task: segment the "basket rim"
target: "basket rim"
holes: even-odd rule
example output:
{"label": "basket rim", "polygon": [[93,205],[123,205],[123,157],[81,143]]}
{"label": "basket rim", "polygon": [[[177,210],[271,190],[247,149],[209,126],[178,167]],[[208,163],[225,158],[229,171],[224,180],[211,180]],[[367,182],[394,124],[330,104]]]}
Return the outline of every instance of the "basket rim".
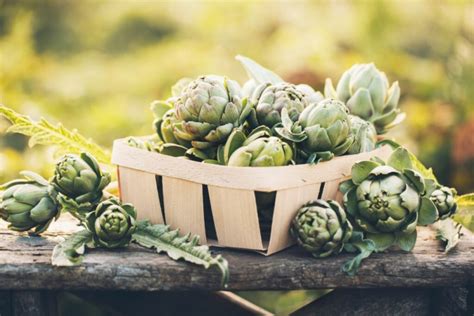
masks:
{"label": "basket rim", "polygon": [[335,180],[349,178],[353,163],[363,160],[367,160],[374,156],[386,159],[392,150],[389,146],[385,145],[370,152],[336,157],[331,160],[313,165],[305,164],[270,167],[235,167],[207,164],[178,157],[173,157],[127,145],[127,138],[122,138],[114,141],[112,155],[112,163],[118,166],[133,169],[158,175],[180,179],[202,184],[238,189],[269,192],[292,188]]}

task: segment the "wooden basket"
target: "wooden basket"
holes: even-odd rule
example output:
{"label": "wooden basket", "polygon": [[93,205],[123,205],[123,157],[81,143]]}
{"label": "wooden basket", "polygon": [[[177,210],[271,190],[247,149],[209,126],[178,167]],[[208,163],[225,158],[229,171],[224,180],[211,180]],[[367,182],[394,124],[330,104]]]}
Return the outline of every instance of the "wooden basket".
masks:
{"label": "wooden basket", "polygon": [[[180,228],[181,232],[197,234],[201,237],[201,242],[213,245],[256,250],[268,256],[293,244],[289,234],[290,223],[299,207],[310,200],[318,198],[340,200],[342,197],[338,189],[340,182],[349,178],[352,166],[355,162],[377,156],[385,160],[392,150],[385,146],[368,153],[336,157],[330,161],[312,165],[299,165],[279,167],[232,167],[201,163],[189,160],[164,155],[128,146],[124,138],[114,141],[112,162],[117,165],[121,197],[124,202],[133,203],[137,209],[139,219],[148,219],[154,223],[165,223],[174,228]],[[268,239],[262,237],[255,192],[276,192],[276,196]],[[208,194],[213,223],[205,219],[205,207]],[[215,229],[217,239],[210,240],[208,232]]]}

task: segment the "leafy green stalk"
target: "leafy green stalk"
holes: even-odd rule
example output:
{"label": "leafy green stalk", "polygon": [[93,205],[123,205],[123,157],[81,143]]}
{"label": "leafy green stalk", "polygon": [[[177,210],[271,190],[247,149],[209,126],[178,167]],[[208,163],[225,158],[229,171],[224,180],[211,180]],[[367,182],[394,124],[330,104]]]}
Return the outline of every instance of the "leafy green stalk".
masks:
{"label": "leafy green stalk", "polygon": [[84,257],[85,248],[88,243],[92,242],[92,233],[86,230],[82,230],[73,234],[69,236],[62,242],[56,245],[53,251],[51,261],[52,259],[52,265],[57,266],[73,266],[81,264]]}
{"label": "leafy green stalk", "polygon": [[369,257],[372,253],[377,251],[375,243],[369,239],[364,239],[363,232],[354,231],[350,240],[346,245],[345,243],[344,250],[348,252],[359,252],[355,257],[347,261],[342,267],[342,271],[346,273],[350,276],[356,275],[361,264],[364,259]]}
{"label": "leafy green stalk", "polygon": [[447,218],[439,221],[433,225],[436,229],[436,238],[441,241],[445,243],[445,253],[447,253],[457,245],[462,235],[461,230],[463,225],[456,223],[449,218]]}
{"label": "leafy green stalk", "polygon": [[152,248],[156,249],[158,253],[165,252],[168,256],[174,260],[182,259],[195,264],[204,266],[207,269],[213,266],[217,266],[222,274],[222,285],[227,286],[229,275],[228,262],[220,255],[212,257],[208,246],[198,245],[199,241],[199,236],[191,237],[190,233],[180,237],[178,230],[172,230],[166,225],[157,224],[153,225],[148,221],[139,221],[136,232],[132,235],[132,240],[142,246],[148,248]]}
{"label": "leafy green stalk", "polygon": [[101,163],[110,164],[111,157],[109,152],[98,145],[91,140],[84,137],[75,130],[68,130],[61,124],[53,125],[43,118],[37,122],[33,121],[27,116],[18,113],[4,105],[0,105],[0,114],[10,121],[13,125],[8,128],[7,132],[19,133],[30,137],[29,144],[30,148],[36,145],[54,145],[59,147],[58,153],[74,153],[78,154],[82,152],[88,152],[97,158]]}

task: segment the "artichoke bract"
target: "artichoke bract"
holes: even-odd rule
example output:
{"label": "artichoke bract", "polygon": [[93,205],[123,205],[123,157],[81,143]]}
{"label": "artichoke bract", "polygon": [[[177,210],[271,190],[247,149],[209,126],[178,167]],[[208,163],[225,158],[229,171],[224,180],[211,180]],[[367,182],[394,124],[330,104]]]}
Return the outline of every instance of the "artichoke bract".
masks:
{"label": "artichoke bract", "polygon": [[451,216],[456,212],[457,208],[457,204],[455,198],[456,192],[454,189],[444,186],[438,186],[429,196],[430,200],[433,202],[437,209],[438,213],[439,219],[444,219]]}
{"label": "artichoke bract", "polygon": [[349,241],[353,229],[351,224],[348,220],[344,209],[335,201],[314,200],[306,204],[299,209],[291,224],[290,231],[291,234],[299,246],[310,252],[315,257],[320,258],[329,256],[333,254],[338,254],[343,248],[345,243]]}
{"label": "artichoke bract", "polygon": [[281,137],[295,143],[300,156],[309,163],[321,160],[330,160],[334,155],[338,156],[346,153],[353,142],[353,137],[350,124],[347,107],[341,102],[333,99],[325,99],[318,103],[314,103],[307,107],[301,114],[297,122],[293,124],[287,117],[286,110],[284,112],[283,127],[274,129]]}
{"label": "artichoke bract", "polygon": [[97,205],[96,209],[88,214],[85,223],[86,227],[93,235],[95,244],[102,247],[110,248],[125,247],[131,242],[132,235],[136,229],[136,211],[132,204],[121,204],[119,200],[112,198],[104,201]]}
{"label": "artichoke bract", "polygon": [[268,83],[260,85],[254,89],[250,102],[254,111],[249,117],[250,123],[254,126],[264,125],[271,128],[281,122],[281,112],[284,107],[287,111],[292,121],[296,121],[303,110],[313,102],[317,102],[322,99],[322,95],[317,93],[310,87],[306,85],[299,87],[289,83],[281,82],[283,83],[272,84]]}
{"label": "artichoke bract", "polygon": [[349,154],[356,154],[364,152],[369,152],[375,149],[375,147],[377,140],[377,134],[375,128],[372,123],[364,120],[357,116],[349,115],[349,118],[351,126],[351,132],[354,138],[354,140],[352,144],[349,148],[347,152]]}
{"label": "artichoke bract", "polygon": [[237,82],[223,77],[210,75],[201,77],[192,81],[184,88],[174,104],[176,121],[172,123],[174,136],[179,139],[190,142],[191,146],[199,150],[205,150],[214,147],[225,142],[227,138],[234,128],[240,126],[246,118],[243,111],[246,101],[242,100],[240,88]]}
{"label": "artichoke bract", "polygon": [[47,181],[40,176],[31,172],[23,172],[24,179],[18,179],[5,184],[1,188],[5,190],[0,196],[0,217],[9,223],[9,229],[17,231],[27,231],[34,229],[34,234],[39,234],[45,231],[53,220],[59,216],[59,208],[55,200],[55,193],[53,188],[49,185]]}
{"label": "artichoke bract", "polygon": [[227,164],[230,166],[251,166],[255,167],[278,166],[288,165],[291,161],[293,156],[293,151],[289,145],[276,137],[263,137],[255,140],[244,146],[239,148],[232,153]]}
{"label": "artichoke bract", "polygon": [[431,224],[437,219],[436,209],[431,200],[423,196],[425,189],[425,179],[412,167],[408,152],[404,149],[399,148],[394,151],[385,165],[381,160],[363,161],[355,164],[352,169],[352,179],[342,184],[340,188],[344,195],[344,204],[357,229],[362,230],[377,246],[380,250],[385,249],[393,244],[398,244],[403,250],[410,251],[414,246],[416,239],[416,226]]}
{"label": "artichoke bract", "polygon": [[401,122],[405,116],[398,108],[398,104],[400,96],[400,90],[398,82],[394,82],[389,88],[389,83],[385,74],[377,69],[373,63],[369,64],[357,64],[353,66],[342,75],[335,90],[330,79],[326,79],[325,92],[325,96],[338,99],[345,103],[349,109],[351,113],[373,123],[378,133],[381,134],[385,133],[388,129]]}
{"label": "artichoke bract", "polygon": [[67,203],[73,208],[77,208],[84,204],[90,207],[99,202],[103,195],[103,189],[111,182],[110,174],[102,171],[96,159],[91,155],[87,153],[81,153],[80,156],[68,154],[62,157],[56,165],[54,176],[51,183],[59,194],[58,198],[65,208]]}

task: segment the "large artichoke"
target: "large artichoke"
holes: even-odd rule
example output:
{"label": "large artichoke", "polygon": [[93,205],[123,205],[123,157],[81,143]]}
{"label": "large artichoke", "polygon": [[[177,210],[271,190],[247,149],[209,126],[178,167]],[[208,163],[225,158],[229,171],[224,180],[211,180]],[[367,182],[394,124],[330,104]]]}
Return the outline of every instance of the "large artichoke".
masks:
{"label": "large artichoke", "polygon": [[39,234],[45,231],[53,220],[59,216],[59,209],[55,199],[56,194],[52,188],[45,179],[38,175],[30,172],[23,172],[24,179],[18,179],[5,184],[0,188],[5,190],[0,197],[0,217],[9,223],[9,229],[20,231],[26,231],[34,229],[34,233]]}
{"label": "large artichoke", "polygon": [[349,148],[347,152],[349,154],[356,154],[364,152],[368,152],[374,150],[377,139],[377,134],[375,128],[372,123],[364,120],[357,116],[349,115],[349,118],[351,126],[351,132],[354,138],[354,140],[352,144]]}
{"label": "large artichoke", "polygon": [[296,86],[289,83],[282,82],[277,84],[269,84],[271,83],[262,84],[255,88],[250,99],[254,112],[248,117],[253,126],[265,125],[271,128],[281,122],[281,112],[284,107],[287,111],[292,121],[296,121],[303,110],[312,103],[322,100],[322,95],[317,93],[310,87],[306,85]]}
{"label": "large artichoke", "polygon": [[307,107],[301,114],[297,122],[293,124],[284,110],[283,127],[274,129],[280,136],[297,144],[299,161],[303,159],[310,163],[320,160],[326,160],[331,159],[334,155],[338,156],[346,153],[353,142],[353,137],[350,124],[347,107],[341,102],[333,99],[326,99],[318,103],[314,103]]}
{"label": "large artichoke", "polygon": [[246,101],[242,101],[240,88],[237,82],[223,77],[215,76],[203,76],[191,82],[183,89],[181,94],[174,103],[174,106],[176,119],[170,120],[170,126],[172,126],[175,139],[190,142],[191,146],[198,150],[208,150],[216,147],[220,144],[225,142],[227,138],[234,128],[240,126],[246,118],[246,114],[243,110],[245,106]]}
{"label": "large artichoke", "polygon": [[73,209],[79,208],[83,210],[89,209],[99,202],[103,195],[103,189],[111,182],[110,174],[102,171],[98,163],[94,157],[87,153],[81,153],[80,156],[68,154],[62,157],[56,166],[54,176],[51,183],[59,194],[58,199],[64,207],[69,207]]}
{"label": "large artichoke", "polygon": [[102,247],[111,248],[124,247],[128,245],[136,228],[136,211],[132,204],[121,204],[116,198],[111,198],[100,203],[93,212],[90,212],[87,216],[85,224],[87,229],[93,234],[95,244]]}
{"label": "large artichoke", "polygon": [[311,253],[315,257],[326,257],[340,252],[343,248],[345,243],[348,242],[352,234],[352,225],[347,219],[345,211],[342,208],[336,201],[315,200],[308,203],[300,208],[292,222],[290,230],[291,234],[298,244]]}
{"label": "large artichoke", "polygon": [[438,212],[439,219],[444,219],[452,215],[456,212],[457,208],[457,204],[455,198],[456,192],[454,189],[444,186],[438,186],[429,196],[430,200],[434,203]]}
{"label": "large artichoke", "polygon": [[353,66],[342,75],[335,90],[330,79],[327,79],[325,89],[325,96],[338,99],[345,103],[349,109],[351,113],[360,117],[373,123],[378,133],[383,134],[390,128],[402,121],[405,115],[399,111],[398,105],[400,94],[400,90],[398,82],[394,82],[389,88],[389,83],[385,74],[377,69],[373,63],[369,64],[357,64]]}
{"label": "large artichoke", "polygon": [[386,165],[380,160],[357,162],[352,169],[352,179],[342,184],[340,189],[344,192],[344,203],[346,208],[357,228],[367,233],[368,238],[373,240],[379,249],[384,249],[395,243],[403,249],[408,251],[412,249],[416,240],[416,226],[429,224],[435,221],[437,217],[436,208],[430,200],[423,196],[425,189],[425,179],[412,167],[408,152],[404,149],[400,148],[393,152]]}

